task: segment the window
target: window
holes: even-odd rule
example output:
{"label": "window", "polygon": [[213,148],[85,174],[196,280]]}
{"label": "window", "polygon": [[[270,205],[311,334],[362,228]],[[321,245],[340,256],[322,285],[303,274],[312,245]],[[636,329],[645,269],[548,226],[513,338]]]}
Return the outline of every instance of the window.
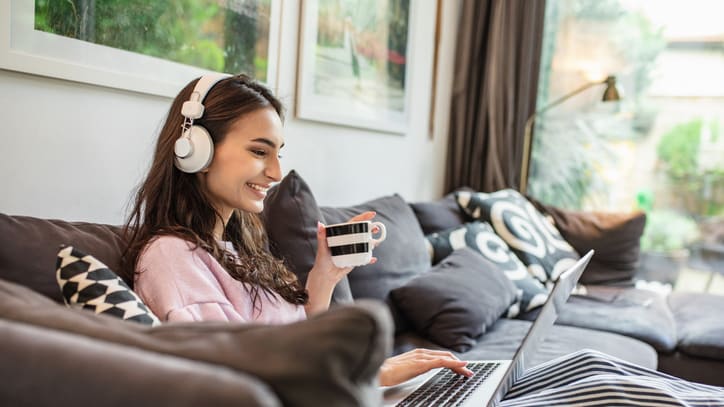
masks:
{"label": "window", "polygon": [[[537,109],[578,87],[615,74],[625,96],[620,102],[600,103],[603,86],[585,91],[536,119],[528,193],[544,202],[571,209],[622,211],[640,209],[647,211],[647,227],[641,242],[643,251],[640,277],[672,284],[676,287],[696,288],[724,293],[724,278],[715,271],[724,269],[724,80],[724,27],[720,23],[717,0],[700,0],[683,3],[676,0],[562,0],[547,2],[546,19]],[[669,263],[677,266],[667,272]]]}

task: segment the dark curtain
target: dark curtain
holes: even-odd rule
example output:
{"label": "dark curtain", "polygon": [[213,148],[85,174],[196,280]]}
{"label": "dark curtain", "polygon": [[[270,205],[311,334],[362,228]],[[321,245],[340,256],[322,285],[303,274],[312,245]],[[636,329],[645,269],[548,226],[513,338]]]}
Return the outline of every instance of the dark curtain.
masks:
{"label": "dark curtain", "polygon": [[519,182],[525,122],[528,116],[534,112],[539,71],[545,9],[545,0],[463,0],[457,42],[455,74],[453,86],[445,183],[446,192],[464,186],[487,192],[510,187],[517,189]]}

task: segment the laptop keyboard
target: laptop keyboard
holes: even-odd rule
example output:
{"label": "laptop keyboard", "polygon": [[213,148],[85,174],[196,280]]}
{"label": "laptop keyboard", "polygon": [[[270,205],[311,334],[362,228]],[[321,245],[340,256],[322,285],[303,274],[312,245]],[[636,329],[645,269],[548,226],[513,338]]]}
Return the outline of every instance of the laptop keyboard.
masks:
{"label": "laptop keyboard", "polygon": [[449,369],[445,369],[441,370],[395,406],[458,406],[462,404],[476,388],[480,386],[484,381],[500,363],[494,362],[471,362],[466,365],[466,367],[476,373],[470,378],[455,373]]}

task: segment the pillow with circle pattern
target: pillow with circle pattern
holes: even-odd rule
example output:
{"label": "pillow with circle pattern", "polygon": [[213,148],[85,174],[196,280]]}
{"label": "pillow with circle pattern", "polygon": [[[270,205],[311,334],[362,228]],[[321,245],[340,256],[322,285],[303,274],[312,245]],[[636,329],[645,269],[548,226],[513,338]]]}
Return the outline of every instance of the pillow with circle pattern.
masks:
{"label": "pillow with circle pattern", "polygon": [[497,235],[503,239],[528,269],[529,273],[546,285],[555,282],[560,275],[574,264],[580,257],[573,247],[564,239],[554,225],[543,216],[529,201],[516,191],[511,189],[506,189],[491,193],[462,191],[456,193],[456,199],[461,208],[474,219],[489,222]]}
{"label": "pillow with circle pattern", "polygon": [[87,309],[97,314],[111,315],[124,320],[133,321],[148,325],[160,325],[159,320],[121,278],[104,264],[92,256],[86,254],[70,246],[62,246],[58,254],[56,264],[56,277],[65,302],[70,307]]}
{"label": "pillow with circle pattern", "polygon": [[521,312],[526,312],[543,304],[547,298],[548,292],[544,286],[536,279],[529,275],[525,266],[513,253],[505,242],[498,236],[490,225],[484,222],[475,221],[426,236],[428,250],[433,264],[437,264],[450,255],[453,251],[467,247],[479,253],[486,259],[490,261],[513,282],[518,291],[518,300],[509,307],[506,314],[507,317],[515,317]]}

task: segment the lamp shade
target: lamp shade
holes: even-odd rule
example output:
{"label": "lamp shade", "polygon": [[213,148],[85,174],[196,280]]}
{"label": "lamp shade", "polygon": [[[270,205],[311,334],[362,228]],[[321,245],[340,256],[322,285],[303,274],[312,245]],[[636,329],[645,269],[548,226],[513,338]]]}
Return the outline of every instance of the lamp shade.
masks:
{"label": "lamp shade", "polygon": [[606,85],[602,98],[602,101],[606,102],[613,101],[619,101],[621,98],[621,94],[616,84],[616,76],[608,76],[605,81]]}

